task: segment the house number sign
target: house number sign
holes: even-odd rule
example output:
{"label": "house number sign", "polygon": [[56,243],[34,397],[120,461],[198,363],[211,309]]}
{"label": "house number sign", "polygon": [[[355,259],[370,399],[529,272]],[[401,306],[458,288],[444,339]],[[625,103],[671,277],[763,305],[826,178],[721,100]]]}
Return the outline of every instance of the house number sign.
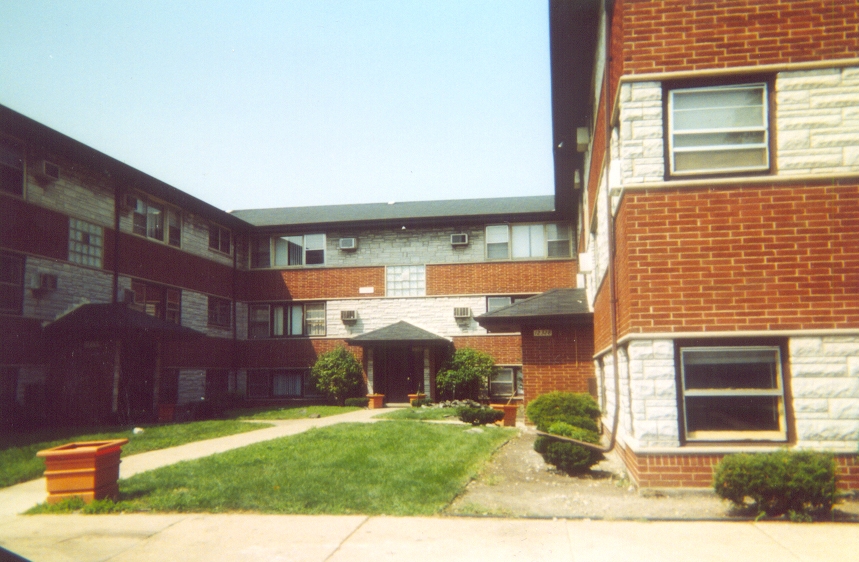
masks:
{"label": "house number sign", "polygon": [[552,335],[552,331],[547,329],[542,329],[540,330],[534,330],[533,332],[533,336],[536,337],[551,337]]}

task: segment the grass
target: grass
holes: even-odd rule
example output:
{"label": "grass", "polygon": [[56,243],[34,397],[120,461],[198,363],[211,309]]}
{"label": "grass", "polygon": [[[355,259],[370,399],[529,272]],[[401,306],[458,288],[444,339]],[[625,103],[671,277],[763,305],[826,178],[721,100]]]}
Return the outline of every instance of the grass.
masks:
{"label": "grass", "polygon": [[362,409],[357,407],[330,406],[322,405],[315,405],[313,406],[298,406],[279,408],[247,408],[231,410],[227,412],[228,417],[243,420],[282,420],[308,418],[312,415],[324,417],[346,413]]}
{"label": "grass", "polygon": [[458,421],[459,419],[455,408],[401,408],[376,416],[378,419],[403,420],[416,420],[420,421],[429,420],[453,420]]}
{"label": "grass", "polygon": [[40,477],[44,471],[44,460],[35,456],[38,451],[73,441],[89,441],[122,438],[128,438],[130,442],[121,449],[123,456],[176,446],[187,443],[260,429],[266,425],[232,420],[213,420],[165,425],[141,426],[146,431],[135,436],[129,428],[104,427],[100,428],[57,428],[0,435],[0,488]]}
{"label": "grass", "polygon": [[[99,506],[98,511],[220,512],[253,512],[303,514],[359,514],[428,515],[439,513],[457,496],[495,450],[515,434],[514,430],[492,427],[477,431],[463,425],[392,422],[371,424],[343,424],[310,430],[302,434],[261,443],[205,458],[181,463],[141,474],[120,482],[121,500],[116,504]],[[68,507],[42,505],[30,511],[41,513],[69,511]]]}

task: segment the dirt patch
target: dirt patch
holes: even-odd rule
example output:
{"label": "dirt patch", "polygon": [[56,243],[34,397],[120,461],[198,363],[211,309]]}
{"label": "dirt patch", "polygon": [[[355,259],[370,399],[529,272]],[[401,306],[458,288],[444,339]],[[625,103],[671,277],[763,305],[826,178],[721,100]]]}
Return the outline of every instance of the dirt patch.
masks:
{"label": "dirt patch", "polygon": [[[612,452],[587,475],[572,477],[558,471],[545,463],[540,455],[533,450],[535,435],[533,428],[526,428],[497,451],[483,471],[447,509],[446,513],[453,515],[483,515],[521,517],[587,518],[611,520],[735,520],[744,518],[732,512],[729,503],[721,500],[710,491],[673,491],[669,493],[639,492],[626,477],[622,462]],[[838,504],[834,512],[838,520],[859,521],[859,502],[849,501]]]}

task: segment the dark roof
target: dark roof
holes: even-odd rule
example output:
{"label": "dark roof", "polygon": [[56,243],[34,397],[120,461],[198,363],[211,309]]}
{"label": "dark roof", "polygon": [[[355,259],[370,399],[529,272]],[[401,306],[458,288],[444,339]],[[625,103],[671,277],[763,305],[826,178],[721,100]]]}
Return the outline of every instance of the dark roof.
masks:
{"label": "dark roof", "polygon": [[517,302],[497,310],[476,317],[475,320],[484,328],[495,330],[518,330],[521,325],[538,322],[587,321],[592,320],[592,313],[589,309],[587,295],[585,289],[569,288],[559,288],[550,290],[535,296]]}
{"label": "dark roof", "polygon": [[451,342],[445,338],[417,327],[404,321],[401,321],[396,323],[352,338],[346,341],[351,345],[357,345],[361,346],[373,344],[392,343],[399,343],[406,344],[417,343],[427,345],[449,345]]}
{"label": "dark roof", "polygon": [[554,196],[537,196],[452,200],[339,205],[240,210],[232,211],[233,215],[257,227],[325,225],[359,225],[372,222],[374,227],[381,223],[450,223],[457,220],[481,222],[485,220],[542,220],[552,216],[555,208]]}
{"label": "dark roof", "polygon": [[7,107],[0,105],[0,130],[27,143],[38,151],[43,151],[70,159],[75,162],[79,162],[113,180],[113,184],[120,187],[138,190],[166,201],[207,219],[215,221],[227,227],[245,230],[248,226],[245,222],[214,206],[84,144],[38,122]]}
{"label": "dark roof", "polygon": [[166,339],[177,339],[187,337],[196,337],[206,335],[201,332],[153,317],[143,312],[129,308],[125,303],[107,303],[105,304],[85,304],[62,316],[45,327],[45,334],[50,337],[72,337],[78,339],[97,339],[107,337],[128,337],[143,334],[160,335]]}

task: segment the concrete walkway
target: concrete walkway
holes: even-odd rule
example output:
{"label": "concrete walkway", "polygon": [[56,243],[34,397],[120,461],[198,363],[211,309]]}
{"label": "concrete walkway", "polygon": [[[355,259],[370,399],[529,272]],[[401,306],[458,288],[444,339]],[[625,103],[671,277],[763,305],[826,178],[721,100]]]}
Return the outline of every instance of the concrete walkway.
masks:
{"label": "concrete walkway", "polygon": [[[150,560],[225,561],[230,560],[255,561],[362,562],[391,560],[498,561],[624,561],[649,562],[698,561],[759,562],[763,560],[811,561],[852,559],[859,550],[859,526],[852,524],[809,524],[734,522],[627,522],[551,519],[497,519],[493,518],[322,516],[231,514],[221,515],[195,514],[50,515],[26,516],[15,515],[44,500],[46,493],[43,479],[0,490],[0,546],[33,561],[55,562],[82,561],[128,562]],[[121,477],[275,438],[342,422],[369,422],[378,412],[365,410],[326,418],[274,422],[275,427],[132,456],[122,460]]]}

